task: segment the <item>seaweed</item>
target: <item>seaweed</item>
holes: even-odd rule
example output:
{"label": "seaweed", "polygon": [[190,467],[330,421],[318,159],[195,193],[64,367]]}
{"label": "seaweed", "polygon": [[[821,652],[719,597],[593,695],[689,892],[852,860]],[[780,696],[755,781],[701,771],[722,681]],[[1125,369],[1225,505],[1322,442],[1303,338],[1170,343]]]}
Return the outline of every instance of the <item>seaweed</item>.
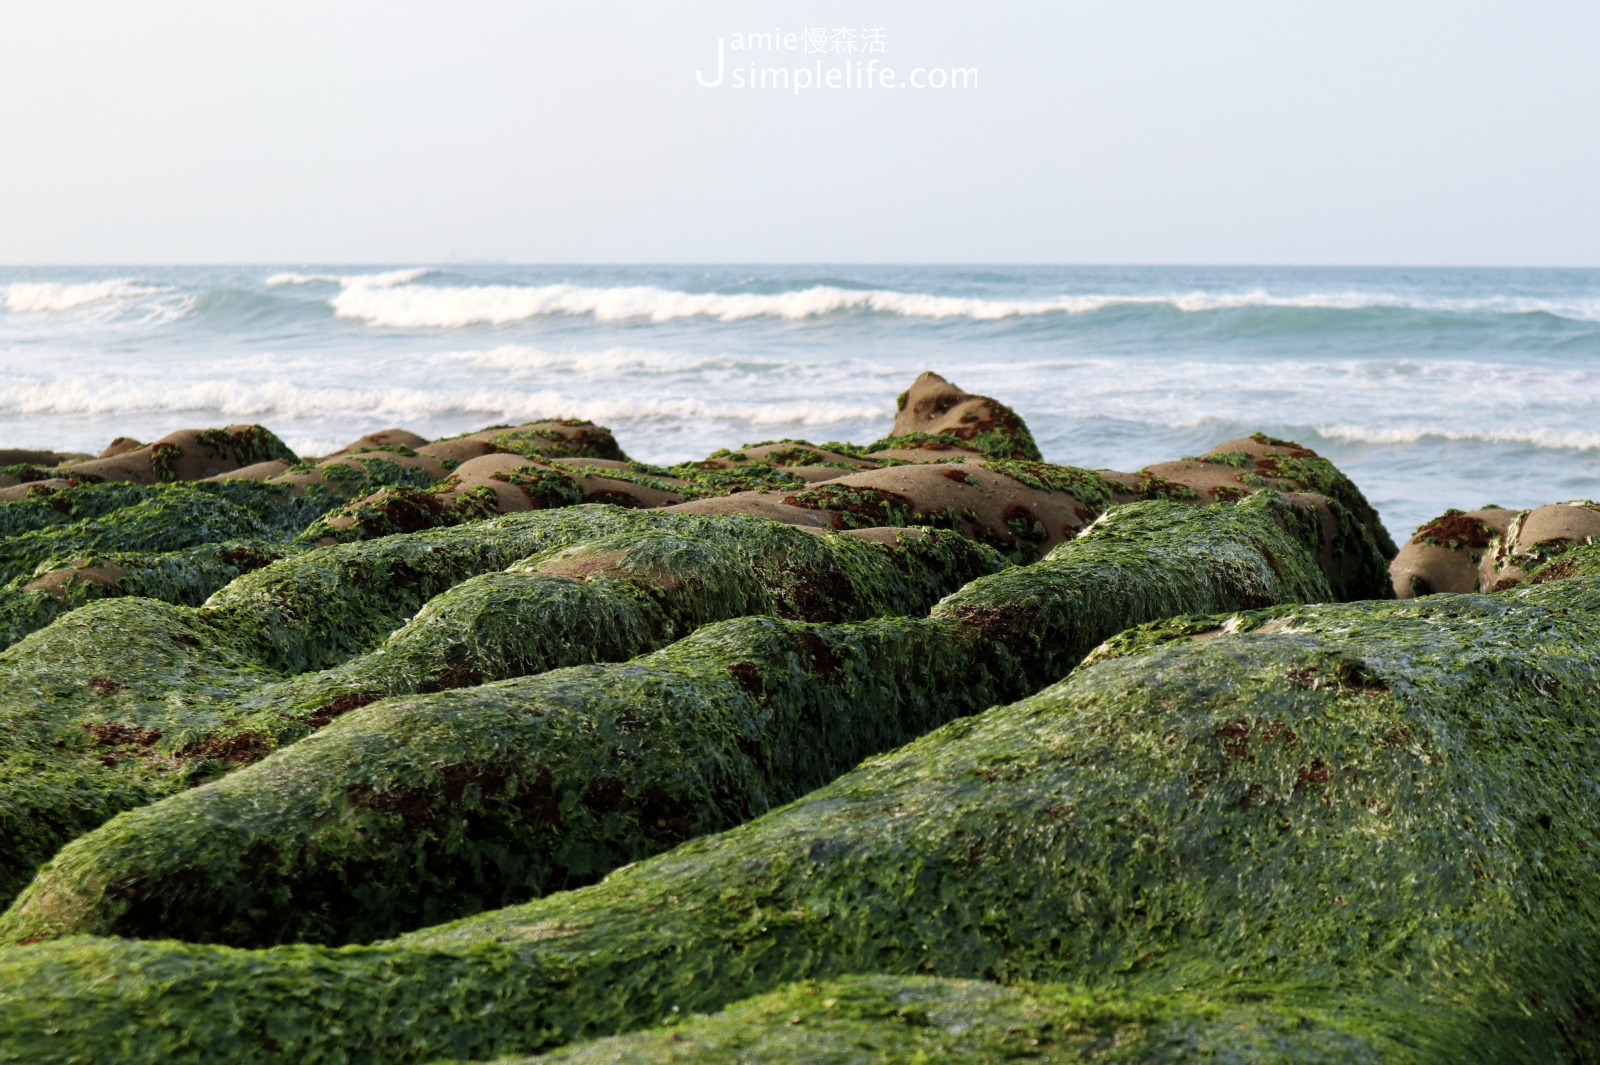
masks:
{"label": "seaweed", "polygon": [[1330,461],[1292,441],[1275,438],[1259,432],[1250,437],[1258,443],[1288,450],[1256,458],[1253,463],[1256,473],[1292,482],[1296,490],[1321,494],[1337,501],[1366,524],[1385,558],[1391,559],[1398,553],[1398,549],[1371,505],[1357,486]]}
{"label": "seaweed", "polygon": [[41,563],[80,554],[112,552],[169,552],[236,539],[271,540],[289,537],[337,501],[323,491],[296,497],[268,485],[244,481],[215,481],[164,485],[94,484],[60,490],[45,498],[0,503],[0,581],[31,575]]}
{"label": "seaweed", "polygon": [[557,1065],[596,1063],[799,1063],[934,1062],[977,1065],[1014,1060],[1084,1063],[1159,1063],[1189,1061],[1292,1061],[1303,1065],[1375,1062],[1404,1056],[1392,1040],[1375,1039],[1351,1018],[1296,1002],[1292,1007],[1185,990],[1154,994],[1055,984],[1002,987],[986,981],[917,976],[866,975],[797,983],[738,1003],[712,1016],[669,1013],[656,1028],[561,1049],[535,1059]]}
{"label": "seaweed", "polygon": [[0,650],[91,600],[120,596],[138,596],[186,606],[199,606],[207,597],[239,576],[283,558],[289,550],[279,542],[230,540],[169,552],[96,552],[43,562],[32,574],[18,577],[0,587]]}
{"label": "seaweed", "polygon": [[1100,661],[1034,697],[951,723],[762,818],[617,870],[598,883],[362,948],[287,946],[261,950],[85,937],[0,950],[0,1057],[11,1060],[144,1061],[420,1061],[530,1053],[719,1008],[802,981],[862,974],[1076,984],[1252,1060],[1294,1060],[1296,1050],[1343,1053],[1358,1060],[1587,1060],[1600,1052],[1591,1018],[1600,989],[1587,958],[1597,919],[1588,888],[1600,868],[1600,815],[1580,797],[1600,770],[1600,580],[1587,577],[1499,593],[1407,602],[1305,605],[1262,624],[1169,643]]}
{"label": "seaweed", "polygon": [[[1385,597],[1389,587],[1382,560],[1360,524],[1351,520],[1329,531],[1315,506],[1263,491],[1238,503],[1196,508],[1158,499],[1115,508],[1031,567],[1003,572],[970,585],[940,603],[934,614],[976,624],[1022,660],[1040,685],[1065,675],[1091,648],[1125,628],[1158,618],[1277,603]],[[1346,580],[1343,560],[1351,555],[1365,562]]]}
{"label": "seaweed", "polygon": [[981,464],[983,468],[1006,475],[1022,484],[1041,491],[1064,492],[1072,495],[1086,505],[1098,511],[1108,507],[1117,496],[1128,497],[1126,489],[1096,471],[1041,462],[1005,459],[985,459]]}
{"label": "seaweed", "polygon": [[261,945],[285,941],[359,942],[592,882],[616,867],[749,819],[825,783],[863,758],[1017,694],[1016,670],[1003,656],[972,654],[977,634],[925,619],[881,619],[844,626],[751,617],[711,625],[655,654],[624,664],[583,666],[456,691],[382,701],[346,712],[317,734],[213,783],[123,815],[64,849],[6,919],[4,935],[27,940],[98,927],[123,934]]}
{"label": "seaweed", "polygon": [[[879,619],[848,625],[724,622],[627,666],[567,670],[453,693],[374,702],[386,695],[487,680],[498,670],[550,668],[571,641],[588,661],[726,616],[757,611],[807,616],[817,597],[799,586],[751,584],[747,569],[832,585],[834,618],[865,617],[937,599],[893,580],[897,569],[931,586],[984,566],[981,551],[951,534],[925,533],[892,549],[848,536],[820,537],[748,518],[703,519],[697,533],[638,530],[547,555],[444,595],[377,653],[329,675],[280,686],[302,709],[335,721],[321,732],[226,780],[125,815],[64,848],[5,917],[4,934],[22,940],[89,930],[258,944],[282,937],[340,942],[371,937],[577,883],[685,836],[653,836],[626,818],[600,824],[573,812],[572,803],[598,786],[644,810],[659,789],[687,835],[712,831],[766,807],[725,801],[729,786],[708,768],[684,770],[680,748],[701,742],[705,767],[739,765],[750,771],[734,791],[776,802],[798,794],[780,748],[878,750],[886,722],[920,721],[923,728],[1036,689],[1068,672],[1096,643],[1131,624],[1186,611],[1242,608],[1328,597],[1328,579],[1317,563],[1324,526],[1315,504],[1263,494],[1243,504],[1198,510],[1161,502],[1132,504],[1034,566],[979,577],[920,621]],[[283,707],[251,717],[259,692],[236,703],[238,734],[256,736],[285,726]],[[730,548],[745,547],[716,558],[716,520]],[[845,551],[845,565],[823,566],[829,551]],[[756,735],[728,723],[764,721]]]}
{"label": "seaweed", "polygon": [[[0,836],[15,829],[17,842],[0,853],[0,896],[9,899],[48,853],[118,811],[147,803],[252,762],[360,703],[387,694],[434,691],[585,662],[629,658],[683,635],[701,623],[755,611],[840,620],[924,610],[942,595],[1001,564],[993,553],[955,537],[905,535],[892,545],[849,537],[817,538],[794,528],[743,516],[697,516],[593,506],[513,515],[477,524],[306,551],[238,578],[195,609],[134,598],[89,602],[0,655]],[[159,743],[126,752],[108,751],[83,730],[108,722],[162,735]],[[573,543],[587,545],[576,553],[515,563]]]}

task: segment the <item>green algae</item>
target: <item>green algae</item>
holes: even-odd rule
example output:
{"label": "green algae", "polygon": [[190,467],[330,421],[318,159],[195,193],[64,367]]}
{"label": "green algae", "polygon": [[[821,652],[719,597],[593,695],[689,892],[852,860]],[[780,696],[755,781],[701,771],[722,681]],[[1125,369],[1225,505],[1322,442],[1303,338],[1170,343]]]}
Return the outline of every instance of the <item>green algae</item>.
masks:
{"label": "green algae", "polygon": [[1292,1017],[1327,1026],[1352,1058],[1428,1061],[1593,1059],[1595,980],[1587,959],[1598,916],[1589,888],[1600,864],[1600,820],[1583,797],[1600,770],[1600,580],[1576,578],[1500,594],[1295,608],[1247,631],[1183,640],[1099,662],[1035,697],[951,724],[755,821],[618,870],[597,884],[362,948],[283,947],[259,951],[87,937],[0,951],[0,1060],[232,1061],[485,1059],[656,1025],[675,1014],[710,1011],[793,983],[859,973],[1062,983],[1131,1003],[1168,995],[1179,1023],[1238,1017],[1239,1060],[1298,1060]]}
{"label": "green algae", "polygon": [[569,436],[552,429],[533,427],[509,427],[489,438],[489,443],[498,450],[519,454],[530,458],[553,457],[575,457],[627,461],[627,457],[617,444],[609,430],[590,421],[577,419],[562,419],[555,423],[578,431]]}
{"label": "green algae", "polygon": [[663,516],[655,525],[540,554],[500,571],[470,578],[436,597],[374,650],[333,668],[263,687],[240,701],[239,708],[255,716],[273,714],[280,743],[293,734],[293,722],[328,717],[330,707],[361,705],[386,696],[442,690],[596,661],[619,661],[656,649],[711,622],[758,613],[810,621],[838,621],[921,613],[960,586],[1003,565],[994,552],[949,533],[907,533],[893,543],[869,543],[853,537],[819,536],[773,522],[736,515],[692,520]]}
{"label": "green algae", "polygon": [[288,549],[274,542],[230,540],[171,552],[95,552],[62,559],[46,560],[30,575],[18,577],[0,587],[0,650],[92,600],[121,596],[137,596],[185,606],[200,606],[211,594],[234,579],[286,556]]}
{"label": "green algae", "polygon": [[104,925],[133,936],[171,936],[248,945],[290,941],[366,940],[590,882],[618,866],[751,818],[826,782],[863,758],[1016,693],[1015,668],[1002,656],[962,653],[978,636],[927,620],[887,619],[842,626],[747,618],[710,626],[660,652],[625,664],[585,666],[428,696],[389,700],[356,710],[256,766],[121,817],[65,850],[21,901],[3,933],[23,940],[61,931],[61,918]]}
{"label": "green algae", "polygon": [[[850,452],[864,458],[871,458],[873,452],[895,449],[924,449],[935,450],[956,449],[966,451],[980,451],[971,442],[953,434],[947,433],[932,434],[924,432],[913,432],[908,434],[890,435],[866,445],[856,447]],[[1010,448],[1003,448],[994,458],[1011,459]]]}
{"label": "green algae", "polygon": [[1005,459],[986,459],[981,464],[983,468],[1006,475],[1022,484],[1040,491],[1064,492],[1072,495],[1087,506],[1099,511],[1110,505],[1117,495],[1126,495],[1126,489],[1095,471],[1041,462]]}
{"label": "green algae", "polygon": [[[297,496],[257,482],[223,481],[142,486],[124,483],[97,484],[59,490],[34,499],[0,502],[0,646],[7,646],[59,616],[94,599],[128,594],[195,606],[230,580],[288,552],[287,539],[338,500],[322,487]],[[85,580],[74,579],[64,572],[71,570],[84,572]]]}
{"label": "green algae", "polygon": [[1292,441],[1278,439],[1259,432],[1250,437],[1258,443],[1292,449],[1286,454],[1273,454],[1253,461],[1256,473],[1292,481],[1298,490],[1320,494],[1337,501],[1365,524],[1384,557],[1391,560],[1399,551],[1371,504],[1357,486],[1330,461]]}
{"label": "green algae", "polygon": [[[507,516],[469,526],[315,549],[264,567],[227,585],[196,610],[142,599],[91,602],[0,655],[0,895],[9,899],[50,851],[111,815],[252,762],[340,714],[385,695],[433,691],[584,662],[626,659],[679,637],[701,624],[758,610],[815,621],[923,611],[942,595],[1001,564],[993,552],[949,534],[905,535],[892,544],[812,534],[754,517],[667,514],[591,506]],[[549,561],[579,575],[537,573],[542,553],[575,544],[584,549]],[[585,558],[607,572],[585,574]]]}
{"label": "green algae", "polygon": [[46,497],[0,503],[0,579],[7,580],[30,574],[48,560],[95,552],[168,552],[235,539],[285,540],[339,501],[322,492],[294,497],[273,486],[242,480],[144,486],[128,484],[97,484],[59,490]]}
{"label": "green algae", "polygon": [[[234,703],[241,735],[273,735],[298,722],[342,716],[338,725],[212,787],[138,810],[73,843],[43,872],[5,920],[4,935],[22,940],[91,930],[257,944],[277,936],[325,940],[367,938],[449,915],[445,902],[470,910],[484,904],[487,882],[518,896],[570,884],[574,873],[550,873],[554,858],[527,858],[573,846],[567,819],[532,813],[515,786],[492,811],[463,804],[463,780],[543,780],[541,764],[467,753],[502,733],[508,702],[560,703],[581,719],[615,717],[612,676],[671,674],[671,694],[708,708],[733,677],[765,706],[773,689],[747,629],[725,623],[617,672],[553,673],[528,684],[478,687],[459,696],[366,705],[381,696],[479,682],[501,670],[551,668],[568,641],[585,642],[578,659],[592,661],[730,614],[762,611],[813,619],[867,617],[934,601],[959,576],[998,562],[955,535],[928,532],[892,547],[847,536],[821,537],[753,518],[703,519],[695,536],[658,530],[625,533],[537,559],[443,595],[376,653],[328,673],[262,688]],[[859,720],[844,718],[829,729],[842,742],[856,732],[878,739],[871,722],[905,713],[927,675],[978,677],[979,707],[966,689],[949,688],[942,712],[955,717],[1062,677],[1092,646],[1129,625],[1169,614],[1328,598],[1328,580],[1318,565],[1324,521],[1309,500],[1262,495],[1242,504],[1200,510],[1159,502],[1126,507],[1033,567],[983,576],[941,603],[912,639],[883,642],[879,630],[908,633],[910,622],[868,621],[860,629],[790,629],[793,641],[817,641],[829,663],[850,657],[834,645],[849,638],[877,643],[850,683]],[[428,813],[425,826],[396,823],[388,836],[367,820],[337,814],[384,757],[430,768],[379,790]],[[614,777],[629,795],[649,793],[659,738]],[[743,556],[711,558],[717,519],[747,540]],[[834,699],[838,680],[825,669],[785,697]],[[438,825],[471,824],[502,850],[487,851]],[[682,667],[677,659],[719,639],[722,658]],[[613,861],[643,856],[627,833],[603,853]],[[541,742],[567,751],[576,739],[500,743],[542,757]],[[748,737],[722,737],[721,759],[746,758]],[[570,794],[609,774],[589,764],[590,775],[561,778]],[[421,724],[434,715],[459,722],[447,735]],[[406,896],[407,870],[434,869]],[[583,741],[610,752],[614,739],[583,734]],[[843,551],[848,564],[829,567],[821,556]],[[329,735],[351,737],[351,746],[327,747]],[[768,766],[778,790],[791,779]],[[650,699],[630,693],[635,712]]]}
{"label": "green algae", "polygon": [[[392,485],[354,500],[312,522],[296,538],[297,544],[324,546],[334,543],[346,543],[451,526],[495,516],[499,507],[491,490],[480,485],[449,498],[438,493],[407,485]],[[574,491],[553,505],[560,506],[578,503],[582,498]]]}
{"label": "green algae", "polygon": [[[518,1065],[546,1062],[574,1065],[609,1063],[804,1063],[808,1065],[874,1065],[881,1062],[933,1062],[981,1065],[1013,1060],[1068,1063],[1160,1063],[1185,1061],[1287,1061],[1336,1065],[1382,1060],[1359,1025],[1302,1004],[1294,1008],[1213,999],[1197,993],[1129,994],[1058,985],[998,986],[988,982],[930,977],[869,975],[799,983],[739,1003],[711,1016],[670,1014],[657,1027],[638,1033],[601,1039],[539,1057],[518,1059]],[[1386,1053],[1398,1049],[1386,1042],[1379,1044]]]}
{"label": "green algae", "polygon": [[944,600],[934,613],[981,627],[991,638],[1018,656],[1041,685],[1063,676],[1094,646],[1129,626],[1176,615],[1299,602],[1387,597],[1390,592],[1383,560],[1359,523],[1350,518],[1330,531],[1313,505],[1264,491],[1237,503],[1195,508],[1159,499],[1113,508],[1074,539],[1056,547],[1042,562],[979,581]]}
{"label": "green algae", "polygon": [[474,575],[498,569],[540,551],[638,525],[641,514],[607,507],[581,507],[568,510],[514,515],[463,527],[305,551],[237,578],[196,609],[134,596],[91,600],[0,653],[0,897],[10,898],[60,844],[95,827],[117,811],[139,806],[266,755],[274,737],[240,725],[235,703],[247,693],[305,670],[329,668],[376,646],[435,595]]}
{"label": "green algae", "polygon": [[1530,560],[1524,563],[1530,583],[1536,584],[1576,577],[1600,575],[1600,544],[1589,543],[1579,544],[1565,542],[1558,544],[1539,544],[1546,550],[1527,556]]}

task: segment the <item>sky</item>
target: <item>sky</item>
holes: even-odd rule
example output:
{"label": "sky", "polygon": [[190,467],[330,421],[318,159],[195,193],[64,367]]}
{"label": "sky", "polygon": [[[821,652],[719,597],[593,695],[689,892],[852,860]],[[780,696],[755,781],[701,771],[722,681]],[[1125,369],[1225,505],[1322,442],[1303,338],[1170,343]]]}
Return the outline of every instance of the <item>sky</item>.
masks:
{"label": "sky", "polygon": [[[0,0],[0,264],[515,261],[520,262],[940,262],[1600,265],[1600,3],[1584,2],[1122,0],[978,3],[583,3],[410,0],[152,0],[148,3]],[[733,71],[753,62],[805,87],[737,88]],[[734,50],[752,32],[795,34],[796,50]],[[916,87],[954,69],[968,70],[966,87]],[[714,83],[721,38],[725,76]]]}

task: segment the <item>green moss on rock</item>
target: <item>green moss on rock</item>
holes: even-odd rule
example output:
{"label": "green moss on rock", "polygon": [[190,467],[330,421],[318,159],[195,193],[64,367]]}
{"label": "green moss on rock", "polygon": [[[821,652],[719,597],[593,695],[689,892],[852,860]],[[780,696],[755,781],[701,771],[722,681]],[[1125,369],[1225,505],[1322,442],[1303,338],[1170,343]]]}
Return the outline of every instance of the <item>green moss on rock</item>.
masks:
{"label": "green moss on rock", "polygon": [[[535,804],[507,781],[557,780],[568,796],[608,779],[637,806],[660,784],[659,759],[701,726],[681,711],[661,738],[642,738],[621,769],[602,764],[618,741],[577,722],[614,719],[618,699],[641,715],[657,690],[710,712],[731,678],[757,705],[812,721],[814,700],[835,700],[843,683],[861,719],[824,715],[838,743],[877,742],[878,720],[900,720],[924,695],[930,676],[948,688],[941,721],[1055,681],[1107,635],[1155,616],[1327,598],[1328,582],[1317,562],[1324,522],[1315,502],[1264,495],[1237,506],[1204,509],[1149,502],[1120,511],[1036,565],[983,577],[942,603],[926,623],[871,621],[856,629],[793,629],[784,635],[817,664],[808,677],[776,670],[766,628],[724,624],[624,668],[482,687],[455,696],[362,705],[378,696],[477,682],[505,670],[557,666],[566,640],[584,645],[582,661],[657,641],[717,617],[758,610],[848,618],[931,601],[954,569],[939,552],[978,550],[952,534],[925,533],[893,550],[849,536],[821,537],[753,519],[706,518],[695,537],[659,530],[618,534],[465,585],[440,599],[377,653],[328,674],[263,689],[235,703],[239,729],[268,735],[307,715],[343,716],[335,727],[221,783],[132,813],[69,846],[18,902],[4,929],[13,939],[93,931],[259,943],[277,936],[338,940],[365,938],[479,907],[497,883],[513,898],[571,884],[578,875],[562,863],[578,832],[584,854],[602,854],[585,873],[645,854],[627,822],[604,830]],[[377,789],[421,813],[391,823],[392,835],[355,812],[343,817],[340,798],[371,787],[373,767],[384,762],[427,768]],[[686,791],[668,789],[696,833],[718,824],[720,786],[700,773]],[[576,715],[555,734],[538,722],[524,739],[498,739],[519,714],[548,718],[555,703]],[[486,772],[506,794],[490,810],[463,804],[463,788]],[[705,756],[745,765],[750,736],[722,732]],[[762,753],[755,772],[772,774],[763,792],[784,794],[793,777]],[[715,523],[743,535],[745,552],[716,557]],[[849,672],[835,669],[859,645],[872,647]],[[579,750],[569,772],[540,760]],[[894,579],[918,567],[926,593]],[[649,677],[616,696],[614,677]],[[824,566],[829,551],[845,551],[847,565]],[[815,596],[818,585],[833,588],[833,606]],[[522,751],[523,762],[479,749]],[[792,742],[827,745],[806,732]]]}
{"label": "green moss on rock", "polygon": [[45,497],[0,503],[0,580],[32,575],[41,562],[86,553],[121,552],[169,552],[236,539],[276,540],[292,536],[338,501],[324,492],[294,497],[267,485],[240,480],[163,485],[95,484],[60,490]]}
{"label": "green moss on rock", "polygon": [[237,577],[284,557],[289,549],[276,542],[231,540],[170,552],[119,552],[91,553],[43,562],[32,574],[16,578],[0,588],[0,648],[5,647],[91,600],[121,596],[140,596],[178,605],[199,606],[208,596]]}
{"label": "green moss on rock", "polygon": [[1402,1049],[1392,1040],[1374,1038],[1358,1020],[1299,1003],[1291,1007],[1182,992],[1143,994],[1061,985],[999,986],[990,982],[913,976],[866,975],[796,983],[708,1016],[672,1013],[647,1031],[597,1040],[537,1057],[518,1059],[518,1065],[546,1062],[573,1065],[683,1063],[758,1065],[871,1065],[882,1062],[929,1062],[976,1065],[1015,1060],[1054,1063],[1280,1062],[1337,1065],[1394,1060]]}
{"label": "green moss on rock", "polygon": [[6,921],[4,935],[25,939],[96,925],[133,936],[169,936],[252,945],[277,942],[366,940],[594,881],[610,870],[688,839],[740,823],[826,782],[863,758],[1016,693],[1015,667],[1002,656],[973,654],[978,634],[923,619],[885,619],[841,627],[747,617],[711,626],[661,652],[624,664],[579,667],[437,695],[390,700],[356,710],[270,759],[214,783],[124,815],[64,851]]}
{"label": "green moss on rock", "polygon": [[[0,655],[0,834],[0,884],[7,899],[54,848],[110,816],[257,760],[344,712],[385,695],[446,689],[583,662],[623,659],[656,648],[708,621],[760,611],[817,621],[923,611],[942,595],[1001,564],[993,552],[953,536],[905,534],[889,545],[845,537],[820,538],[783,525],[741,516],[693,516],[593,506],[520,514],[462,527],[306,551],[233,581],[196,610],[140,599],[91,602]],[[528,557],[577,543],[590,545],[582,552],[510,572],[494,573]],[[126,733],[155,738],[130,746],[117,739]]]}
{"label": "green moss on rock", "polygon": [[1600,769],[1600,579],[1558,581],[1503,594],[1296,608],[1288,624],[1187,640],[1104,661],[1027,700],[953,723],[751,823],[617,870],[600,883],[364,948],[284,947],[258,951],[88,937],[0,951],[0,1054],[13,1060],[144,1061],[419,1061],[528,1053],[722,1007],[790,983],[858,973],[1069,982],[1119,996],[1202,996],[1262,1035],[1243,1060],[1293,1061],[1296,1042],[1270,1039],[1272,1025],[1297,1012],[1349,1043],[1348,1055],[1388,1061],[1591,1060],[1600,1050],[1590,1017],[1600,989],[1586,960],[1597,929],[1590,887],[1600,870],[1600,819],[1580,797]]}
{"label": "green moss on rock", "polygon": [[934,614],[977,626],[1018,656],[1041,685],[1065,675],[1093,646],[1132,625],[1176,615],[1299,602],[1384,597],[1389,587],[1382,559],[1358,522],[1333,517],[1343,508],[1261,492],[1238,503],[1197,508],[1157,499],[1115,508],[1034,566],[1010,570],[979,581],[941,602]]}

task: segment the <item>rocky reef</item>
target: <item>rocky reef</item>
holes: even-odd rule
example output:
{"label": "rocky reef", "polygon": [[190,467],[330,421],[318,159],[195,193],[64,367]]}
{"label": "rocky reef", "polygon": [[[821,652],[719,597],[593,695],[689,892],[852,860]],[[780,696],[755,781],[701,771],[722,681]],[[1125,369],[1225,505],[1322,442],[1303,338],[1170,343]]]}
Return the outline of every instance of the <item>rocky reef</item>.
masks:
{"label": "rocky reef", "polygon": [[1600,824],[1580,799],[1600,767],[1600,505],[1446,513],[1396,548],[1359,488],[1314,451],[1260,433],[1132,473],[1046,463],[1017,412],[925,373],[900,398],[891,436],[871,443],[768,441],[665,467],[632,461],[605,428],[571,420],[496,427],[437,442],[386,429],[327,456],[303,459],[258,425],[177,432],[149,445],[120,437],[100,456],[0,451],[0,901],[0,1061],[483,1061],[538,1054],[559,1061],[1340,1061],[1587,1060],[1598,1056],[1586,956],[1597,918],[1587,890]]}

